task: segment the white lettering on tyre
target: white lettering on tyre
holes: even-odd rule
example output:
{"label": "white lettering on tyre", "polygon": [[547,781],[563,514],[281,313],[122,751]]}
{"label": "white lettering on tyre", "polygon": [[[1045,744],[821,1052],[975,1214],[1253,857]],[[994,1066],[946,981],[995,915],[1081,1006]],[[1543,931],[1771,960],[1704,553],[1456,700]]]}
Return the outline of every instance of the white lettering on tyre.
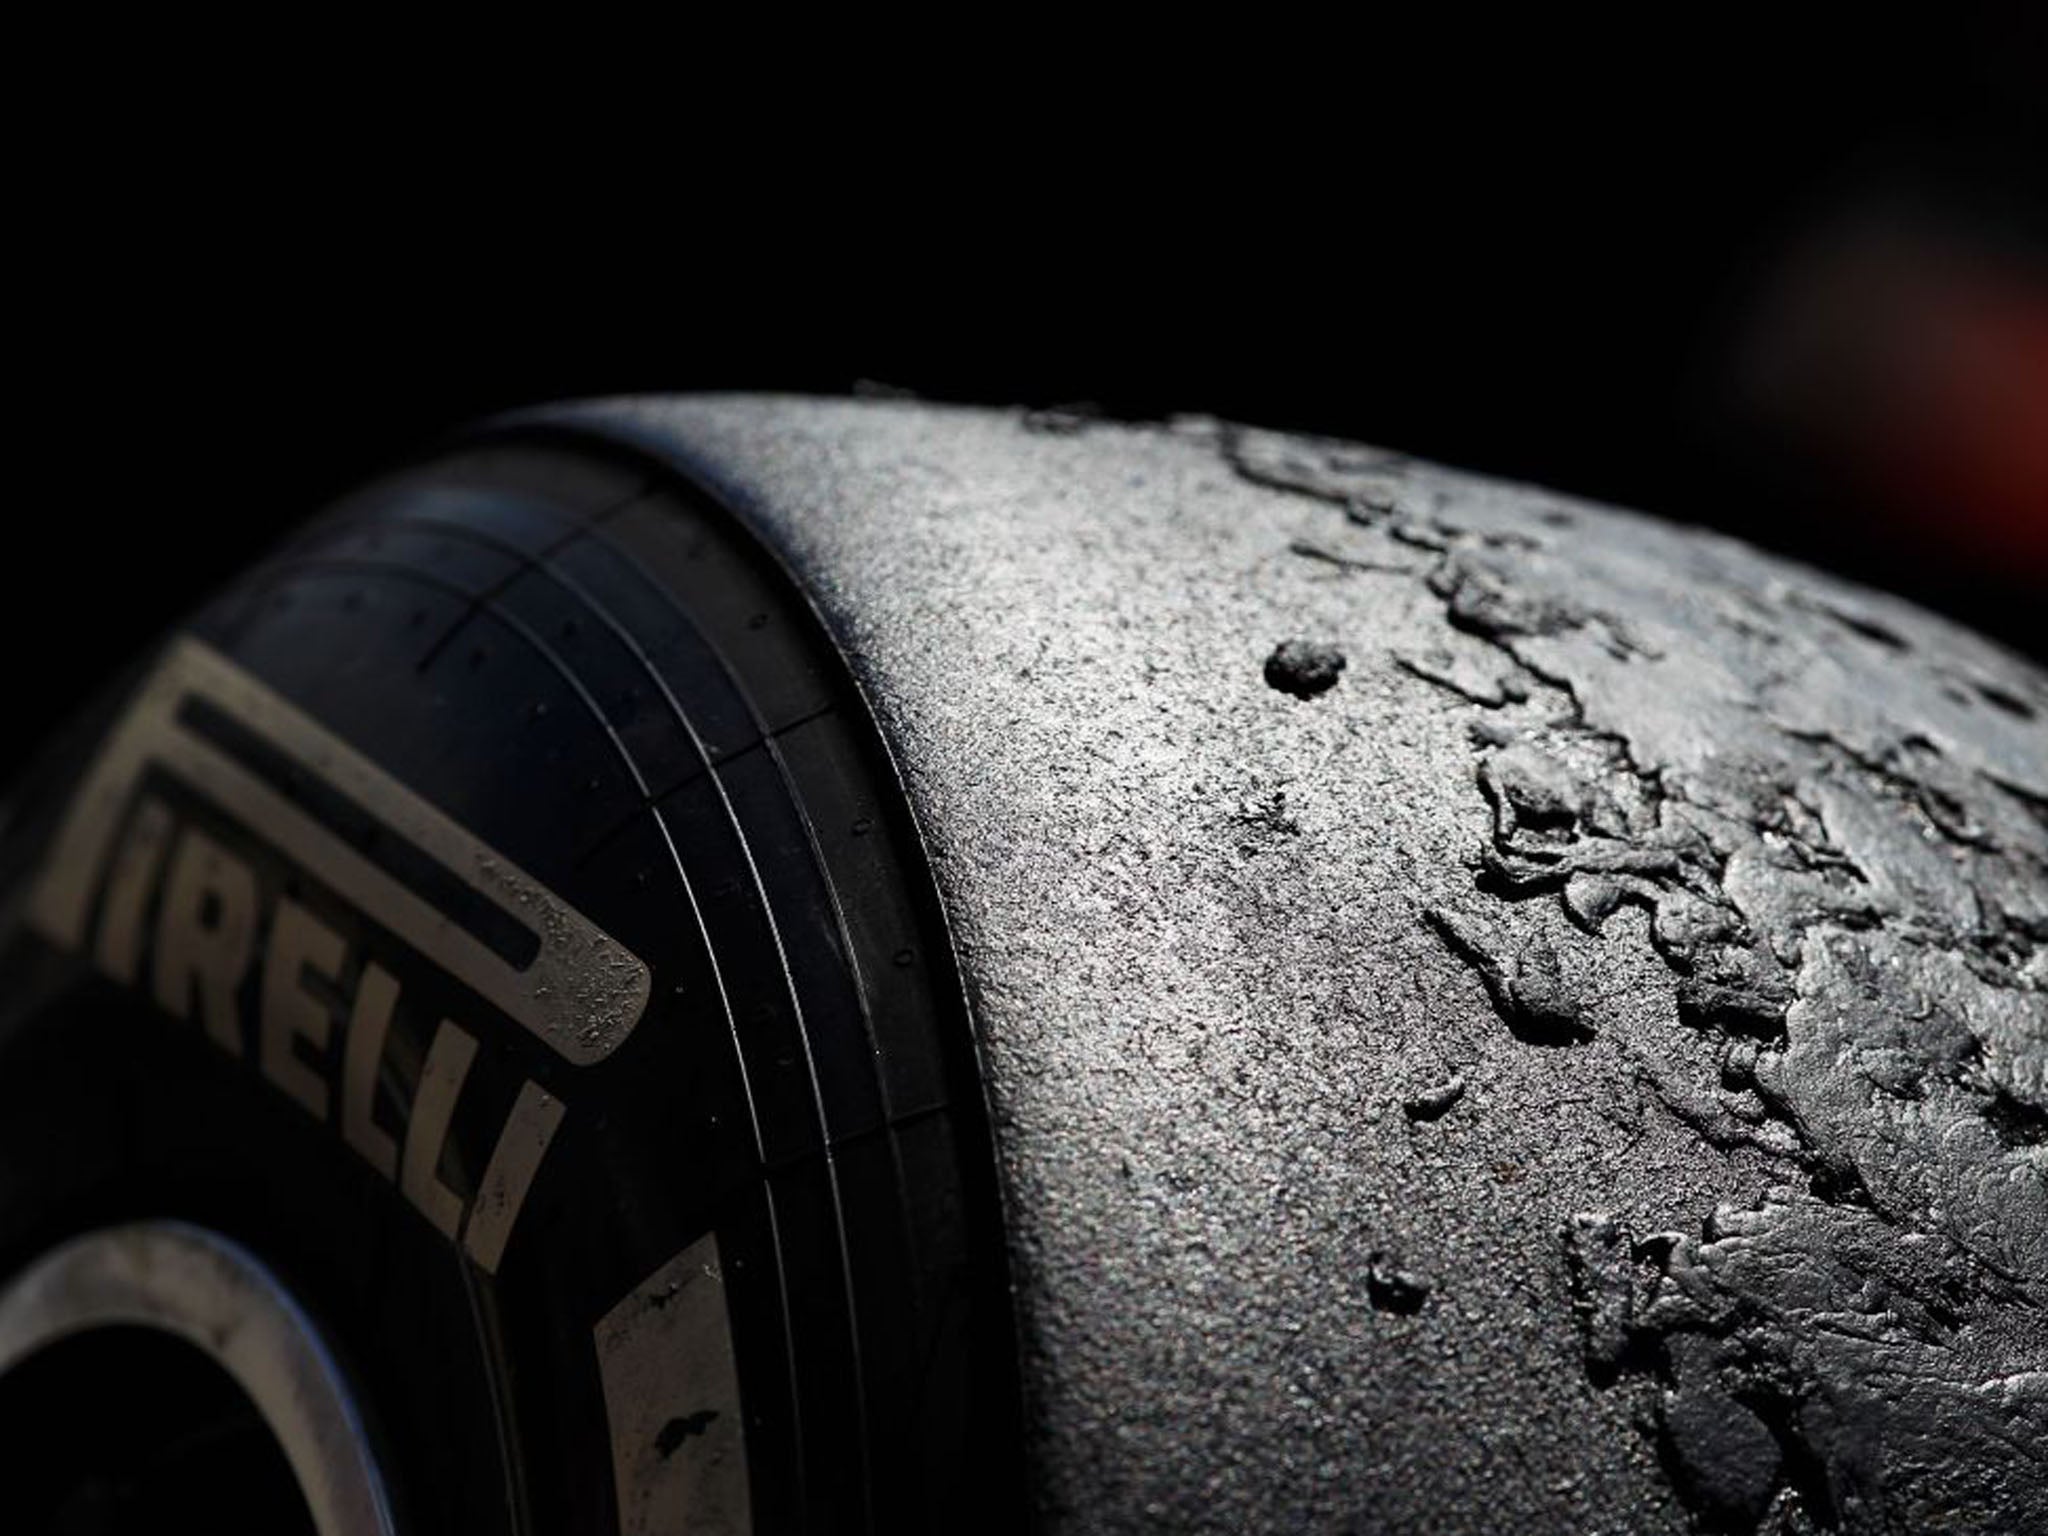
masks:
{"label": "white lettering on tyre", "polygon": [[[96,968],[120,985],[145,985],[164,1012],[196,1023],[230,1057],[253,1053],[261,1075],[349,1145],[482,1270],[493,1274],[567,1109],[532,1080],[522,1081],[471,1196],[445,1182],[443,1165],[456,1112],[479,1047],[476,1035],[452,1018],[438,1018],[397,1138],[377,1118],[377,1089],[403,990],[400,980],[290,893],[266,898],[252,864],[142,786],[146,770],[160,768],[579,1066],[605,1059],[637,1024],[651,985],[645,964],[519,870],[215,653],[191,640],[179,640],[106,741],[70,807],[30,899],[29,921],[63,950],[89,949]],[[295,768],[339,787],[516,919],[537,945],[532,959],[521,968],[361,855],[180,718],[188,699],[200,698],[290,754]],[[252,973],[255,1019],[241,1013]],[[318,1065],[339,1057],[339,1084]],[[596,1009],[595,1023],[571,1021],[584,1006]],[[97,930],[87,934],[97,897]]]}
{"label": "white lettering on tyre", "polygon": [[[70,805],[30,898],[27,919],[43,935],[67,951],[79,946],[123,811],[149,767],[165,769],[525,1028],[574,1066],[601,1062],[625,1041],[646,1009],[651,983],[647,964],[582,914],[250,674],[195,639],[177,638],[108,736]],[[532,959],[517,965],[357,850],[196,729],[183,713],[196,700],[291,761],[294,770],[332,788],[452,874],[534,944]]]}
{"label": "white lettering on tyre", "polygon": [[684,1530],[709,1536],[743,1536],[752,1529],[740,1394],[716,1234],[706,1234],[665,1263],[599,1320],[594,1335],[612,1444],[621,1536],[655,1536]]}

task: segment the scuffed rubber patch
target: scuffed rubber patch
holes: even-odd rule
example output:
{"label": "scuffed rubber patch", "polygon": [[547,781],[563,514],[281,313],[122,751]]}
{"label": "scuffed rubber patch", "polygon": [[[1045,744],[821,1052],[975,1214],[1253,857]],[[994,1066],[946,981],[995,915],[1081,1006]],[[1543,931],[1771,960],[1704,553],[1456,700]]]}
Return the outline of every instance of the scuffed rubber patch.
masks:
{"label": "scuffed rubber patch", "polygon": [[[1561,1237],[1593,1382],[1642,1395],[1648,1431],[1676,1492],[1706,1529],[1894,1529],[2015,1530],[2048,1511],[2048,1016],[2048,738],[2038,680],[1982,645],[1971,666],[1912,638],[1927,622],[1804,590],[1713,543],[1599,547],[1529,524],[1504,497],[1412,524],[1400,511],[1399,463],[1245,432],[1225,441],[1246,476],[1335,503],[1371,544],[1434,550],[1424,579],[1456,637],[1429,657],[1396,656],[1405,672],[1475,708],[1473,792],[1491,815],[1468,905],[1421,916],[1481,985],[1508,1034],[1529,1045],[1570,1045],[1603,1029],[1598,988],[1560,964],[1552,939],[1563,923],[1614,945],[1647,941],[1670,973],[1672,1018],[1716,1043],[1719,1073],[1705,1081],[1645,1048],[1634,1063],[1645,1098],[1717,1149],[1759,1153],[1775,1181],[1699,1212],[1695,1230],[1634,1234],[1600,1211],[1574,1218]],[[1630,907],[1646,918],[1623,935],[1608,924]]]}

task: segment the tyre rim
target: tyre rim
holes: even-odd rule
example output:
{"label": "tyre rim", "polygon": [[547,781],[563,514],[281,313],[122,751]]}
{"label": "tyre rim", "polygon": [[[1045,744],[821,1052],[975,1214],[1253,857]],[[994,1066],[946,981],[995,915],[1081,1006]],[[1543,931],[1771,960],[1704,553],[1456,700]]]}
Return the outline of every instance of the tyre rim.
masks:
{"label": "tyre rim", "polygon": [[0,1380],[45,1350],[105,1330],[144,1328],[173,1336],[201,1352],[240,1386],[288,1466],[319,1536],[390,1536],[394,1529],[389,1504],[362,1420],[341,1369],[311,1320],[271,1270],[247,1250],[219,1233],[179,1222],[149,1222],[102,1229],[48,1251],[0,1290]]}

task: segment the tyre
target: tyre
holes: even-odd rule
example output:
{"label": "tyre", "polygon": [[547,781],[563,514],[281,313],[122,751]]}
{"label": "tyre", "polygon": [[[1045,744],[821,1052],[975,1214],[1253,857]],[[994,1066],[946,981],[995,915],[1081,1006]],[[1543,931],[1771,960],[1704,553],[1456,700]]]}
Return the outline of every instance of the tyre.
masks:
{"label": "tyre", "polygon": [[[950,1529],[2012,1531],[2048,1515],[2048,679],[1947,622],[1709,535],[1364,449],[1195,420],[1151,427],[881,402],[706,399],[565,406],[498,421],[330,510],[194,616],[52,749],[8,805],[0,1102],[0,1406],[37,1518],[78,1522],[194,1496],[159,1399],[210,1403],[187,1422],[281,1453],[316,1525],[494,1531]],[[112,1381],[140,1383],[112,1455],[78,1449]],[[250,1510],[277,1497],[276,1455],[245,1477]]]}

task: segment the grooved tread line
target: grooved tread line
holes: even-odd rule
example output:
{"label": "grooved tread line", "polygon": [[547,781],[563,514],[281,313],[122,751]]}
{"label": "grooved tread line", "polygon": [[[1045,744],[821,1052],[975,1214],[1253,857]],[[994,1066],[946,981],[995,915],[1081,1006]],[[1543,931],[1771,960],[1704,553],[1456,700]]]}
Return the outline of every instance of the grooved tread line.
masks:
{"label": "grooved tread line", "polygon": [[[261,590],[265,592],[301,573],[340,573],[408,581],[462,600],[465,606],[431,645],[437,655],[451,638],[476,619],[479,611],[466,588],[396,560],[335,557],[302,549],[264,568]],[[763,1154],[764,1144],[756,1093],[717,945],[713,943],[700,901],[665,825],[661,825],[664,841],[699,931],[732,1043],[736,1070],[746,1099],[750,1135],[765,1172],[770,1168]],[[782,1219],[773,1182],[764,1180],[761,1190],[775,1258],[775,1282],[782,1321],[783,1349],[789,1375],[791,1432],[799,1467],[803,1464],[805,1437],[793,1334],[790,1330],[793,1311],[783,1259]],[[595,705],[559,661],[524,625],[513,621],[508,625],[543,656],[594,713]],[[626,756],[627,767],[639,788],[639,803],[618,826],[597,841],[602,842],[642,815],[655,810],[653,799]],[[839,1231],[842,1287],[850,1290],[843,1219]],[[743,832],[734,820],[732,826],[758,887],[758,872],[754,870]],[[599,722],[622,756],[624,751],[600,716]],[[490,617],[504,623],[512,616],[493,612]],[[811,1100],[819,1105],[814,1071]],[[529,567],[515,567],[512,579]],[[763,896],[763,913],[772,924]],[[422,660],[415,668],[422,671],[428,662]],[[784,984],[790,985],[785,963]]]}
{"label": "grooved tread line", "polygon": [[[876,1000],[815,818],[802,797],[778,739],[839,711],[843,701],[828,702],[773,725],[719,641],[608,522],[637,507],[660,508],[672,500],[695,527],[696,499],[647,480],[633,493],[570,520],[553,536],[524,545],[440,513],[408,510],[402,497],[314,531],[257,573],[248,586],[251,603],[300,572],[344,573],[420,584],[452,601],[456,611],[431,639],[417,667],[423,671],[480,617],[503,625],[566,686],[630,781],[634,804],[603,830],[579,838],[572,867],[583,868],[651,815],[703,946],[727,1022],[757,1157],[765,1175],[821,1157],[830,1195],[859,1417],[861,1488],[870,1521],[874,1510],[866,1417],[870,1390],[861,1350],[854,1256],[835,1154],[884,1138],[900,1249],[893,1259],[870,1258],[861,1272],[900,1265],[918,1294],[927,1278],[907,1203],[901,1131],[951,1112],[945,1100],[908,1109],[895,1104],[879,1067],[883,1046],[874,1021]],[[661,807],[662,799],[702,778],[709,781],[753,889],[793,1013],[820,1135],[818,1147],[771,1161],[737,1012],[703,906]],[[828,908],[882,1118],[836,1134],[827,1108],[802,985],[792,964],[781,919],[723,775],[760,751],[802,841],[817,898]],[[654,689],[668,718],[688,743],[693,761],[655,783],[583,673],[506,600],[530,576],[540,577],[591,616]],[[695,638],[753,724],[750,740],[731,736],[722,752],[698,729],[668,676],[627,620],[557,559],[584,540],[603,548]],[[469,584],[433,574],[395,552],[379,556],[377,532],[389,528],[455,541],[504,562],[494,577]],[[782,1222],[772,1178],[761,1189],[775,1253],[797,1464],[803,1468],[804,1433]],[[707,533],[723,555],[759,563],[744,539],[711,520]],[[363,541],[368,549],[345,552],[320,547],[336,540]],[[933,1327],[926,1355],[939,1346],[942,1331]]]}
{"label": "grooved tread line", "polygon": [[[805,838],[818,887],[831,907],[871,1063],[879,1049],[856,945],[818,842],[817,828],[797,794],[789,770],[773,739],[835,711],[830,703],[771,729],[717,645],[698,632],[753,717],[759,734],[753,743],[715,759],[663,675],[634,636],[579,580],[554,565],[549,557],[587,534],[587,523],[564,532],[541,551],[530,553],[481,531],[442,518],[396,515],[391,523],[419,527],[494,549],[512,563],[484,590],[466,594],[450,583],[429,581],[442,590],[464,600],[464,608],[437,639],[420,665],[424,667],[479,614],[489,613],[542,655],[603,733],[633,782],[640,804],[614,827],[592,840],[584,860],[635,822],[642,811],[652,813],[701,930],[704,920],[659,805],[660,797],[699,776],[709,776],[717,792],[761,900],[763,920],[769,925],[808,1061],[814,1102],[820,1118],[821,1151],[828,1169],[849,1323],[856,1327],[852,1340],[855,1386],[860,1401],[868,1401],[858,1335],[852,1258],[834,1158],[834,1147],[864,1142],[878,1133],[886,1138],[897,1199],[894,1201],[906,1258],[913,1247],[903,1198],[903,1168],[895,1130],[945,1111],[943,1104],[899,1115],[886,1108],[886,1085],[876,1076],[876,1092],[884,1094],[885,1114],[881,1124],[836,1139],[824,1114],[824,1101],[803,1007],[773,906],[719,772],[758,748],[765,750]],[[631,655],[654,687],[700,759],[697,767],[659,788],[649,782],[603,709],[566,660],[498,599],[527,573],[538,572],[575,597]],[[419,578],[418,568],[399,562],[351,561],[302,555],[289,563],[299,567],[387,570]],[[632,562],[647,586],[664,600],[677,621],[696,628],[674,593]],[[766,1152],[743,1054],[739,1065],[746,1081],[757,1152]],[[780,1234],[772,1186],[764,1189],[771,1229]],[[720,975],[721,998],[739,1050],[729,993]],[[631,552],[605,540],[623,558],[632,561]],[[792,1382],[792,1409],[800,1402]],[[864,1452],[867,1426],[859,1425]],[[786,1281],[783,1282],[785,1316],[788,1316]],[[718,965],[705,931],[706,948]]]}

